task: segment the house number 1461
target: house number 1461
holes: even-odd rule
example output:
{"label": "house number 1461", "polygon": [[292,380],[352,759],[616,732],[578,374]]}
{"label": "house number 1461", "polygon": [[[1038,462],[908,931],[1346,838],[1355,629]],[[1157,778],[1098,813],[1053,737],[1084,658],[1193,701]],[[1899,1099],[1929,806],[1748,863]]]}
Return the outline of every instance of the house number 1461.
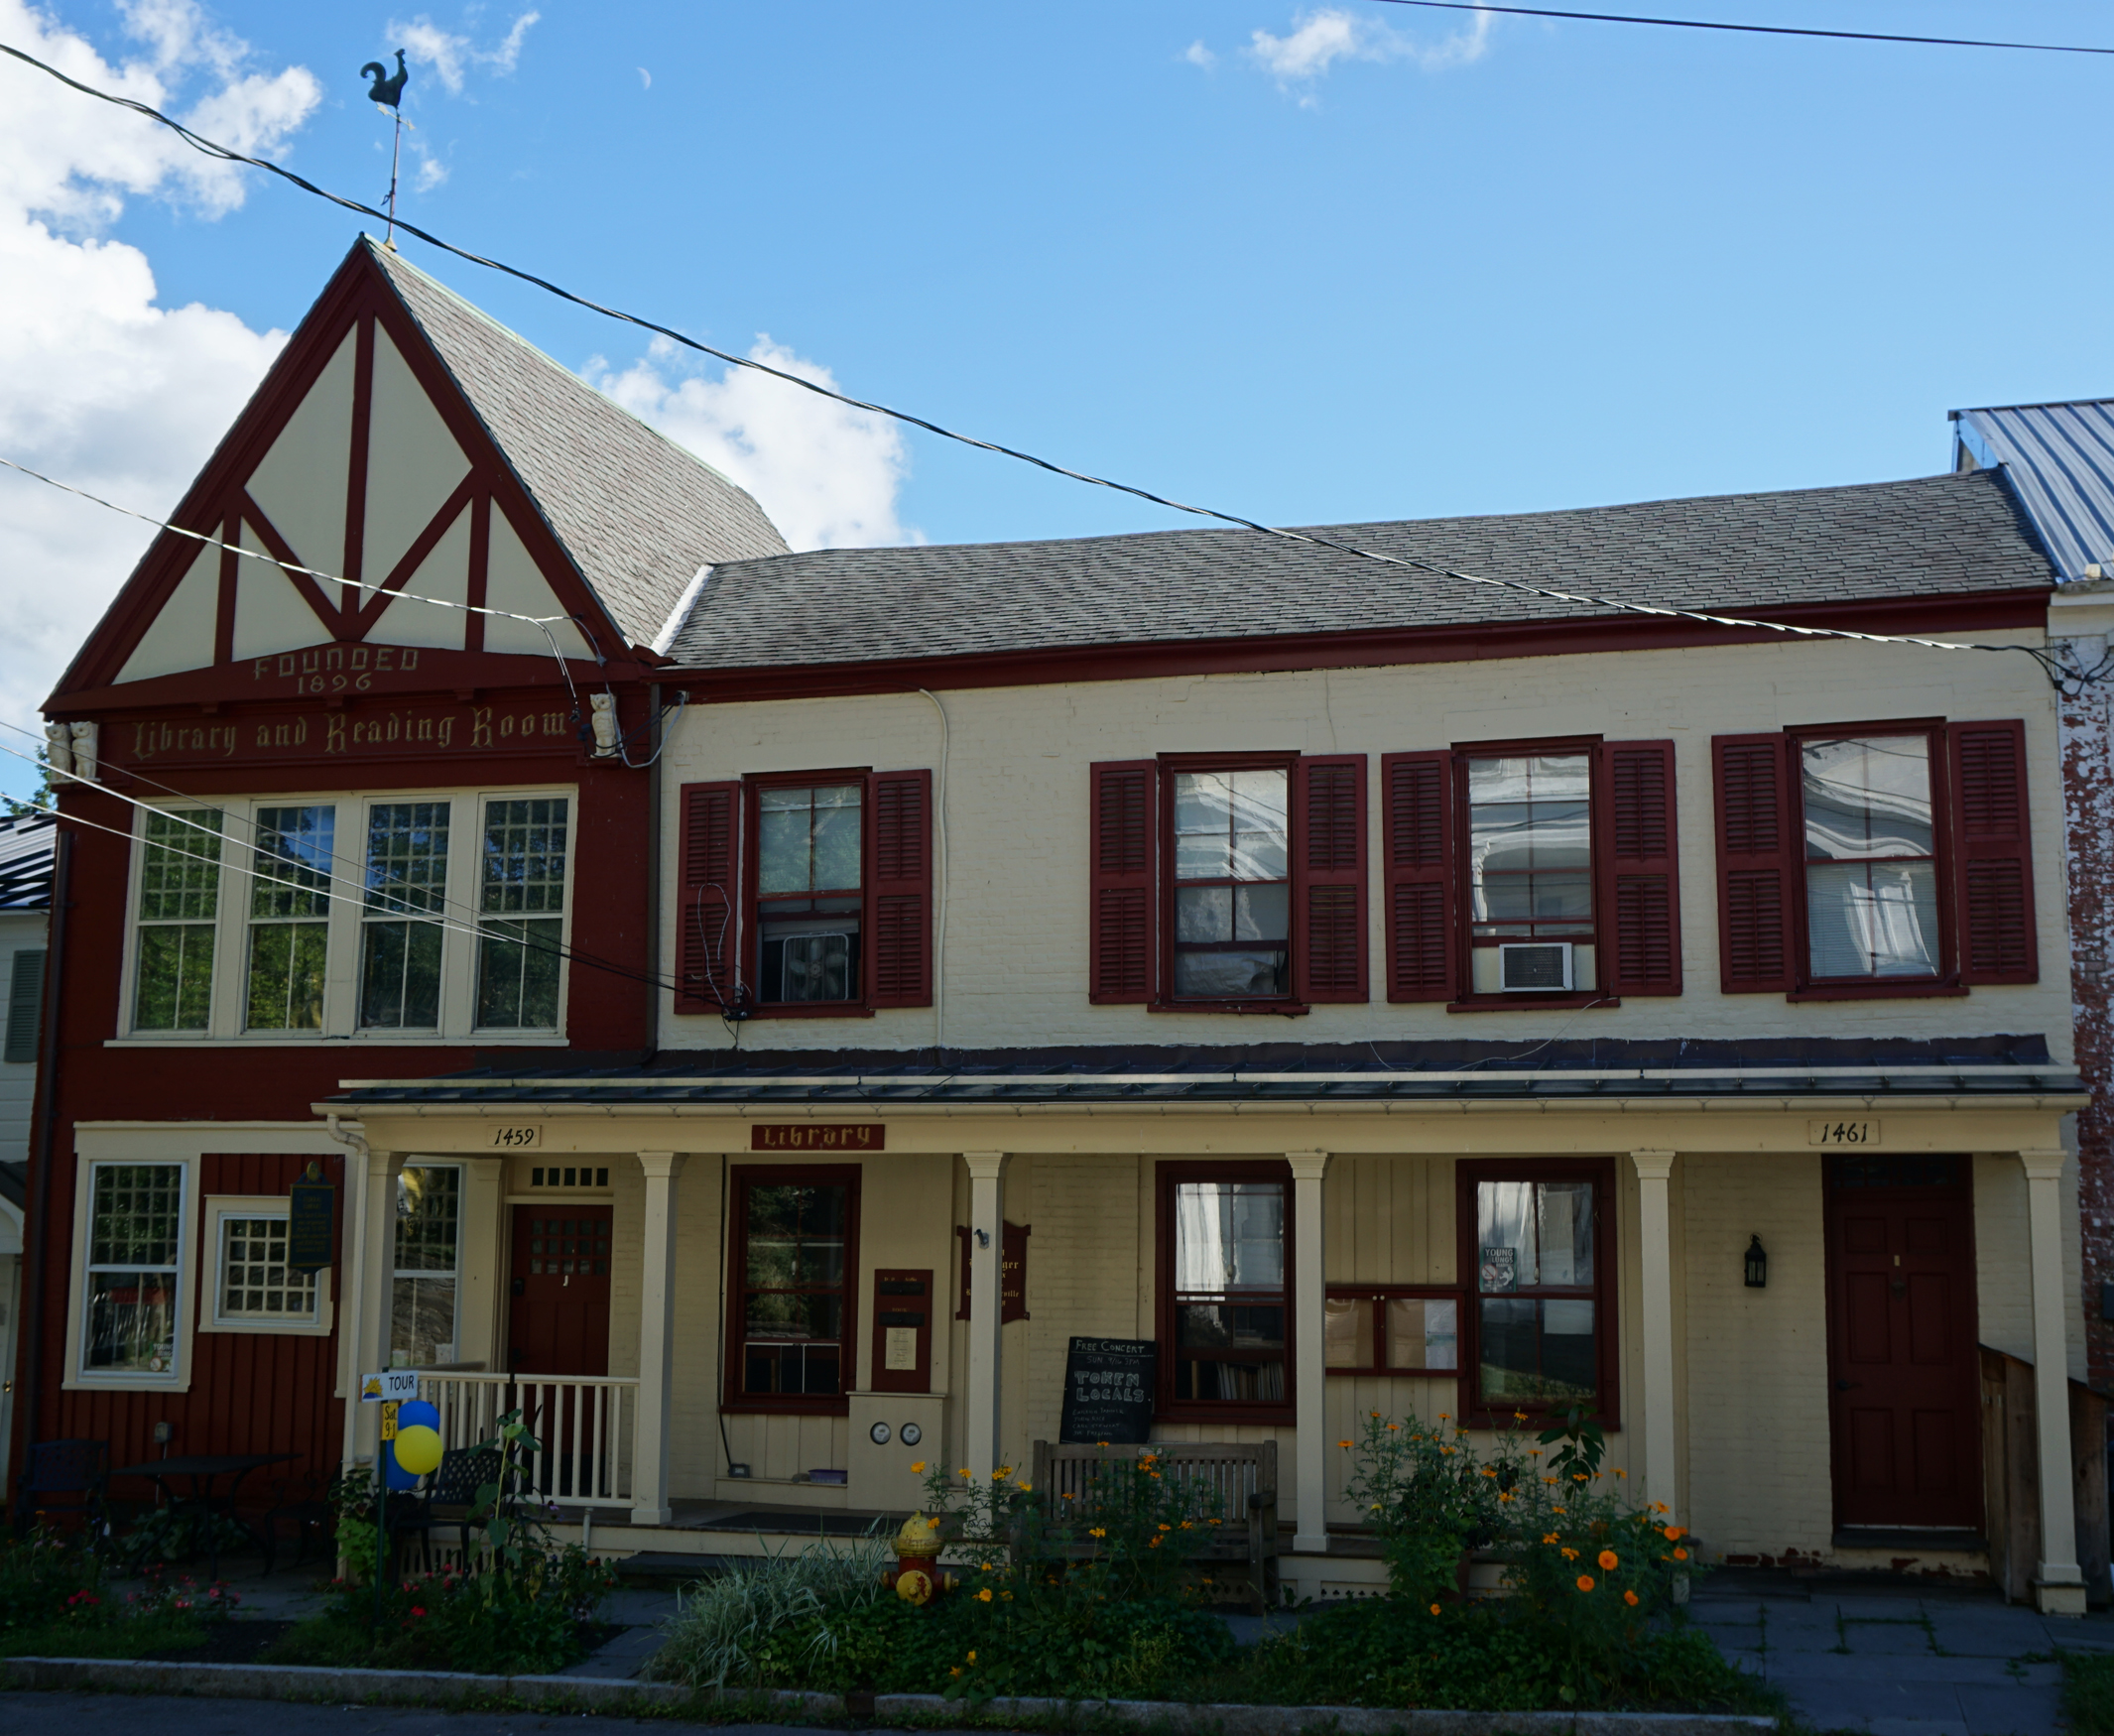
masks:
{"label": "house number 1461", "polygon": [[1808,1124],[1808,1144],[1815,1146],[1875,1146],[1880,1143],[1881,1124],[1874,1120],[1810,1120]]}

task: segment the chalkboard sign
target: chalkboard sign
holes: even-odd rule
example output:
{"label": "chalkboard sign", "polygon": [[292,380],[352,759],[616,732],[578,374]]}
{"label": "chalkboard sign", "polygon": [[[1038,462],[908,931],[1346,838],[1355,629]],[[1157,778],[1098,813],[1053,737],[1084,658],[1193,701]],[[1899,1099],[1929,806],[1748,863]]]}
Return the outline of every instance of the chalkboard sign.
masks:
{"label": "chalkboard sign", "polygon": [[289,1209],[288,1266],[296,1271],[311,1272],[333,1265],[333,1229],[335,1189],[328,1181],[301,1180],[291,1186]]}
{"label": "chalkboard sign", "polygon": [[1151,1341],[1072,1337],[1069,1342],[1059,1432],[1060,1443],[1138,1444],[1149,1440],[1156,1395],[1157,1344]]}

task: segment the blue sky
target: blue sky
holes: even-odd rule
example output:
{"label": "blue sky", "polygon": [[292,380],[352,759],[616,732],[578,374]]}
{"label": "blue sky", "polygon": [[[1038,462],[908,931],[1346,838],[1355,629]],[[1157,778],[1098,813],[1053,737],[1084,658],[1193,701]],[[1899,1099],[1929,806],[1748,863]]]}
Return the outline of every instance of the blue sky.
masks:
{"label": "blue sky", "polygon": [[[1948,406],[2114,393],[2114,341],[2092,260],[2105,215],[2104,130],[2114,60],[1837,44],[1268,0],[1078,1],[1065,7],[537,0],[534,7],[50,0],[39,27],[262,139],[311,179],[370,199],[386,185],[386,131],[355,68],[388,49],[413,46],[407,214],[444,234],[741,352],[767,338],[850,390],[1081,466],[1287,524],[1497,512],[1925,474],[1946,465]],[[0,148],[50,156],[46,178],[0,172],[0,226],[122,279],[133,322],[122,341],[37,302],[53,271],[0,267],[0,302],[38,304],[40,404],[0,403],[0,448],[163,511],[348,244],[357,221],[282,186],[197,182],[182,164],[105,162],[132,119],[71,102]],[[407,255],[737,472],[810,541],[1030,539],[1164,526],[1169,515],[986,456],[788,408],[780,388],[728,390],[613,325],[410,243]],[[0,488],[1,708],[23,720],[123,571],[131,532],[71,535],[74,514]],[[2114,44],[2114,11],[2078,0],[1685,0],[1698,17]],[[62,417],[76,355],[100,410]],[[21,40],[24,0],[0,0],[0,39]],[[59,609],[36,572],[70,571]],[[195,304],[198,342],[167,313]],[[0,107],[31,75],[4,71]]]}

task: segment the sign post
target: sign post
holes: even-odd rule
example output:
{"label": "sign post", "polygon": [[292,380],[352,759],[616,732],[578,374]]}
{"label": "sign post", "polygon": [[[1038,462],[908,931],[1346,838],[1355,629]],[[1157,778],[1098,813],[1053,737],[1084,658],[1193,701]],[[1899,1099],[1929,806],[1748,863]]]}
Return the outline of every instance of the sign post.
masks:
{"label": "sign post", "polygon": [[396,1435],[399,1404],[417,1398],[419,1378],[417,1371],[387,1370],[362,1377],[360,1402],[380,1405],[380,1427],[374,1466],[377,1534],[374,1575],[374,1624],[378,1630],[383,1614],[385,1565],[387,1554],[387,1477],[384,1457]]}

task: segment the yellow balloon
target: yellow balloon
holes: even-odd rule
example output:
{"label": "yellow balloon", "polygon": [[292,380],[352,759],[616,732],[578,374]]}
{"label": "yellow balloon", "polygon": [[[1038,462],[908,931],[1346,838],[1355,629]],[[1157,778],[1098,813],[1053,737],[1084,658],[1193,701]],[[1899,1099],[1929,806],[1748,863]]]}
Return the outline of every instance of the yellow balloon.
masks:
{"label": "yellow balloon", "polygon": [[395,1438],[394,1447],[397,1464],[404,1471],[413,1475],[429,1474],[439,1467],[443,1454],[442,1438],[435,1428],[421,1425],[400,1428]]}

